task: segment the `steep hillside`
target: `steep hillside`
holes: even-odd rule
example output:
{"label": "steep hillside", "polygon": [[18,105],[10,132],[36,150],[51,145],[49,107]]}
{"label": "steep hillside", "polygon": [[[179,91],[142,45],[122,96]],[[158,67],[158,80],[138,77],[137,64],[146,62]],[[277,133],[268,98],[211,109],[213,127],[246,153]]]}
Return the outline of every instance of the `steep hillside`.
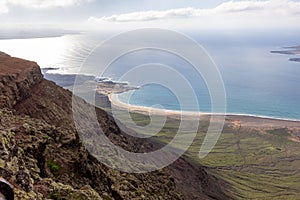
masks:
{"label": "steep hillside", "polygon": [[[72,116],[72,93],[43,78],[38,65],[34,62],[11,57],[0,52],[0,130],[1,144],[0,175],[13,185],[17,199],[146,199],[224,199],[229,198],[222,192],[219,180],[208,174],[201,167],[190,164],[183,157],[168,168],[150,173],[144,174],[129,174],[110,169],[99,162],[89,154],[81,143],[76,131]],[[134,152],[146,152],[158,147],[159,144],[134,138],[122,133],[114,121],[107,113],[100,109],[96,109],[99,122],[106,135],[116,144]],[[83,106],[88,104],[79,98],[77,99]],[[190,184],[186,177],[194,179]]]}

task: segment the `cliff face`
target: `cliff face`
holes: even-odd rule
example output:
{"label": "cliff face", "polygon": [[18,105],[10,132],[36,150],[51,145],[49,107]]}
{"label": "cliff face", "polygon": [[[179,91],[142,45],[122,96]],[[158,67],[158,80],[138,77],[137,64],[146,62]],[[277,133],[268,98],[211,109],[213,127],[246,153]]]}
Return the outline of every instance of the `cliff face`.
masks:
{"label": "cliff face", "polygon": [[[38,65],[33,62],[11,57],[0,52],[0,135],[1,139],[0,148],[0,175],[13,185],[17,199],[150,199],[183,199],[179,188],[187,199],[226,199],[227,197],[222,191],[217,180],[198,167],[190,164],[182,158],[167,169],[145,174],[129,174],[110,169],[99,162],[89,154],[79,140],[72,117],[72,93],[43,78]],[[127,136],[122,133],[114,121],[107,113],[100,109],[96,109],[99,122],[106,135],[116,144],[134,152],[143,151],[151,151],[155,145],[145,141]],[[88,104],[79,98],[76,100],[84,105]],[[185,178],[190,176],[192,184]],[[176,183],[181,185],[176,187]]]}
{"label": "cliff face", "polygon": [[11,108],[19,101],[26,99],[30,94],[31,90],[31,86],[32,86],[40,82],[43,78],[38,65],[34,62],[27,61],[17,58],[12,58],[8,55],[4,53],[0,52],[0,68],[1,66],[0,75],[0,107],[6,107]]}

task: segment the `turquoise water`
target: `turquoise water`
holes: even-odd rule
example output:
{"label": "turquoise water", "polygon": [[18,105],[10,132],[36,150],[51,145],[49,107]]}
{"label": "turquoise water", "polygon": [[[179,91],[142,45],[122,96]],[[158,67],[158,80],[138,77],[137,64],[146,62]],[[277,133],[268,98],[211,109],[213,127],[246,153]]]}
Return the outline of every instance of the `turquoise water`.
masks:
{"label": "turquoise water", "polygon": [[[219,69],[223,79],[227,97],[227,113],[263,116],[275,118],[292,119],[300,120],[300,63],[288,61],[289,55],[271,54],[270,51],[274,49],[279,49],[283,46],[294,45],[300,44],[295,39],[295,43],[291,42],[291,38],[267,39],[260,41],[256,38],[252,38],[248,40],[232,38],[227,39],[223,44],[216,44],[216,42],[206,41],[201,43],[211,56],[217,65]],[[165,109],[176,110],[181,110],[180,103],[174,94],[166,88],[155,84],[142,87],[132,94],[127,92],[119,95],[119,100],[130,104],[150,107],[156,104],[162,105]],[[172,66],[186,76],[192,85],[199,101],[199,107],[191,105],[187,111],[199,110],[203,112],[211,112],[211,106],[210,95],[202,78],[194,75],[193,71],[187,63],[181,62],[175,58],[160,53],[160,59],[155,60],[155,62],[162,62]],[[135,58],[142,58],[143,62],[149,62],[148,56],[155,57],[155,53],[143,51],[118,61],[125,63],[128,59],[132,65],[136,65],[140,64]]]}
{"label": "turquoise water", "polygon": [[[300,121],[300,63],[287,61],[291,56],[269,53],[273,50],[279,50],[285,46],[294,46],[300,44],[300,35],[286,31],[281,33],[257,33],[253,34],[231,33],[198,34],[194,33],[189,34],[192,38],[200,43],[207,51],[218,67],[223,79],[227,97],[227,113],[264,116],[276,118],[296,119]],[[52,38],[13,40],[0,40],[0,50],[16,56],[37,61],[43,67],[60,67],[55,73],[76,73],[91,49],[106,37],[80,35],[70,35],[62,37]],[[196,74],[191,65],[180,58],[162,51],[141,50],[121,57],[111,64],[110,68],[103,74],[92,74],[96,76],[105,76],[117,81],[122,75],[135,66],[147,63],[161,63],[172,67],[182,74],[191,84],[199,102],[199,106],[191,105],[185,110],[191,111],[198,110],[205,112],[211,111],[211,104],[209,92],[201,76]],[[139,90],[135,90],[129,99],[129,92],[118,95],[121,101],[140,106],[151,106],[159,104],[166,109],[175,110],[181,110],[180,103],[171,90],[157,84],[142,85]],[[90,59],[90,66],[101,67],[100,59],[96,56]],[[128,80],[129,84],[139,85],[133,81]],[[42,46],[46,47],[43,52],[39,50]],[[163,75],[168,78],[168,73]],[[46,51],[49,56],[45,56]],[[181,87],[180,82],[177,87]]]}

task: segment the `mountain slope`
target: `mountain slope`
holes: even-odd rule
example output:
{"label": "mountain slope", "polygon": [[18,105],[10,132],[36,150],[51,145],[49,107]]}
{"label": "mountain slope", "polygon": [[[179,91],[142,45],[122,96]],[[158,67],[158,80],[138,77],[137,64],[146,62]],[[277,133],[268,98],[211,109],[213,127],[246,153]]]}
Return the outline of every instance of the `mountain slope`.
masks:
{"label": "mountain slope", "polygon": [[[43,199],[47,198],[56,199],[174,199],[224,199],[228,198],[221,190],[218,180],[205,172],[202,168],[190,164],[183,158],[174,163],[171,167],[161,170],[145,174],[133,174],[123,173],[109,168],[97,161],[83,146],[76,131],[72,116],[72,93],[64,89],[52,82],[44,79],[37,64],[33,62],[11,57],[0,52],[0,114],[1,118],[0,131],[2,142],[2,152],[0,166],[0,175],[10,182],[14,187],[18,199]],[[106,112],[97,108],[98,121],[106,135],[116,144],[128,150],[135,152],[143,152],[150,151],[160,145],[132,137],[121,132],[115,122]],[[187,173],[191,176],[197,176],[194,183],[188,186]],[[89,106],[82,99],[76,98],[82,105]]]}

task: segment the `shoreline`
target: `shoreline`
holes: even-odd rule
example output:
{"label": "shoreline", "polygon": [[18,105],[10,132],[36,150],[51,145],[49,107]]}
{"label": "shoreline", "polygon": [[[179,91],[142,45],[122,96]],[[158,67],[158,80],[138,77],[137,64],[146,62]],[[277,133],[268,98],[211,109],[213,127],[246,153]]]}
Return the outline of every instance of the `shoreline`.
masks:
{"label": "shoreline", "polygon": [[226,121],[237,121],[241,124],[245,126],[249,126],[254,127],[256,126],[261,127],[295,127],[300,128],[300,119],[294,119],[278,118],[266,116],[253,115],[249,114],[229,113],[217,113],[201,112],[185,111],[181,111],[162,109],[143,106],[133,105],[122,102],[117,98],[117,94],[109,94],[107,96],[112,105],[117,108],[125,110],[129,110],[131,112],[148,115],[149,113],[157,115],[166,115],[172,118],[178,118],[182,116],[186,117],[187,119],[190,117],[203,117],[210,118],[210,116],[225,116]]}
{"label": "shoreline", "polygon": [[[134,105],[125,103],[120,101],[114,96],[120,93],[125,92],[129,90],[134,90],[139,88],[137,87],[129,86],[126,81],[126,88],[118,88],[117,92],[115,91],[113,86],[120,85],[124,85],[124,83],[119,83],[114,81],[107,77],[103,77],[104,81],[99,82],[102,87],[99,89],[97,89],[99,93],[104,95],[108,97],[109,101],[117,107],[124,109],[128,109],[134,112],[137,112],[143,114],[147,114],[151,111],[153,114],[164,115],[178,116],[182,114],[185,116],[197,117],[198,116],[208,116],[217,115],[226,116],[226,118],[239,118],[237,117],[246,118],[254,118],[264,120],[282,121],[289,122],[300,123],[300,119],[286,118],[279,117],[275,117],[260,115],[240,113],[216,113],[204,112],[186,111],[174,110],[154,108],[145,106]],[[72,76],[82,75],[83,77],[87,76],[97,78],[93,75],[81,74],[58,74],[54,73],[54,75],[67,76],[69,75]],[[49,80],[53,81],[57,83],[58,80],[50,79]],[[45,73],[52,75],[52,73]],[[63,85],[58,84],[61,86]]]}
{"label": "shoreline", "polygon": [[[112,89],[112,85],[116,85],[120,84],[121,87],[125,83],[118,83],[113,81],[106,77],[105,80],[111,80],[109,81],[104,81],[99,83],[106,84],[108,85],[97,92],[101,94],[106,96],[111,104],[121,109],[126,110],[137,113],[148,115],[149,113],[159,115],[167,115],[168,117],[180,119],[182,115],[187,119],[189,118],[196,117],[209,118],[217,115],[221,116],[225,116],[227,121],[232,121],[241,123],[241,124],[253,127],[257,126],[261,127],[265,125],[269,127],[300,127],[300,119],[294,119],[275,117],[255,115],[254,114],[232,113],[224,113],[226,114],[219,113],[199,112],[191,111],[187,111],[171,110],[155,108],[143,106],[134,105],[125,103],[120,101],[116,96],[120,93],[127,91],[122,87],[119,88],[118,92],[116,92]],[[57,83],[57,80],[49,79]],[[131,89],[138,89],[136,88],[128,88]],[[128,83],[125,84],[128,86]],[[73,76],[76,74],[72,74]]]}

